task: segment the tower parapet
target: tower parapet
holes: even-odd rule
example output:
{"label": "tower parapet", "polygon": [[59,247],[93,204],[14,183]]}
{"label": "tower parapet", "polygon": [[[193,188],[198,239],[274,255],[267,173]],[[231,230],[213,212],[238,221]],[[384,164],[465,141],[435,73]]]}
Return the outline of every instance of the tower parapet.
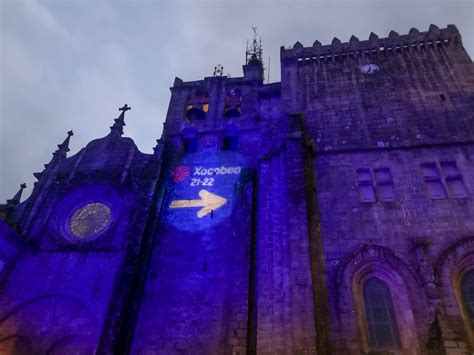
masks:
{"label": "tower parapet", "polygon": [[339,39],[335,37],[331,44],[323,45],[318,41],[314,42],[313,46],[309,47],[304,47],[300,42],[296,42],[292,48],[281,47],[281,61],[296,60],[300,62],[316,61],[317,63],[329,61],[337,61],[351,58],[353,59],[369,57],[387,56],[417,50],[422,50],[431,48],[436,49],[442,47],[455,46],[462,47],[461,36],[455,25],[448,25],[447,28],[440,29],[435,25],[430,25],[429,30],[425,32],[419,32],[416,28],[412,28],[407,35],[400,35],[392,30],[387,38],[380,38],[372,32],[368,40],[359,41],[358,37],[352,36],[349,42],[342,43]]}
{"label": "tower parapet", "polygon": [[460,100],[461,96],[468,98],[472,89],[470,83],[474,70],[471,60],[462,45],[460,34],[454,24],[441,29],[432,24],[427,32],[421,32],[414,28],[404,35],[391,31],[388,37],[380,38],[372,32],[367,40],[360,40],[353,35],[348,42],[343,43],[335,37],[330,45],[323,45],[317,41],[310,47],[304,47],[299,41],[290,49],[281,48],[281,74],[282,99],[291,112],[304,112],[311,132],[320,151],[327,151],[367,148],[383,149],[397,147],[417,146],[421,144],[446,144],[450,142],[466,142],[472,139],[466,127],[472,127],[472,100]]}

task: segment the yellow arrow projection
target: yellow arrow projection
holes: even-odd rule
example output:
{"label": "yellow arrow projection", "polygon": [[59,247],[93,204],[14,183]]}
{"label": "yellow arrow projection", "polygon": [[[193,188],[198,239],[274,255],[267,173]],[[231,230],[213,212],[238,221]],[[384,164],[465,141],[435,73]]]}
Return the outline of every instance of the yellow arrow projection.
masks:
{"label": "yellow arrow projection", "polygon": [[197,213],[197,217],[201,218],[207,215],[213,211],[221,207],[227,203],[227,199],[217,195],[205,190],[200,190],[199,195],[202,199],[190,200],[178,200],[172,201],[169,207],[174,209],[175,208],[182,208],[199,207],[203,207]]}

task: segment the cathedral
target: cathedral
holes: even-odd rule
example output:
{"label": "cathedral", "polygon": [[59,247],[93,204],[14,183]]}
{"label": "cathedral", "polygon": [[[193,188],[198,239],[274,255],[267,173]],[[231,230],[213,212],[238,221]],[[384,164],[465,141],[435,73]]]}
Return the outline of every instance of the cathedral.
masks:
{"label": "cathedral", "polygon": [[462,45],[461,36],[454,24],[441,29],[432,24],[426,32],[413,28],[405,35],[392,31],[385,39],[371,33],[366,41],[352,36],[347,43],[334,38],[330,44],[295,45],[280,48],[281,81],[265,84],[261,44],[256,37],[247,48],[242,77],[227,77],[217,67],[214,75],[195,82],[175,78],[163,132],[151,154],[142,153],[131,138],[123,136],[127,117],[133,117],[133,107],[122,106],[105,137],[93,140],[74,155],[68,155],[71,130],[42,171],[34,174],[37,180],[30,196],[21,202],[22,189],[0,207],[0,354],[367,354],[473,354],[474,348],[474,65]]}

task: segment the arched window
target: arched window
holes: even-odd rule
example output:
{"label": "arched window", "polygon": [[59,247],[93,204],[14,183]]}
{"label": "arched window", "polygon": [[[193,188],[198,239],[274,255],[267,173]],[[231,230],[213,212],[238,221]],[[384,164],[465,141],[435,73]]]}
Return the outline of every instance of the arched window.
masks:
{"label": "arched window", "polygon": [[209,110],[209,94],[206,90],[202,89],[197,89],[199,90],[194,90],[192,94],[188,96],[185,106],[186,116],[189,120],[201,120],[205,119],[206,115]]}
{"label": "arched window", "polygon": [[363,288],[363,295],[369,335],[369,339],[370,347],[377,348],[389,348],[400,347],[400,339],[395,316],[390,291],[386,284],[378,278],[373,277],[365,282]]}
{"label": "arched window", "polygon": [[465,307],[465,308],[468,313],[469,318],[471,325],[474,325],[474,269],[464,274],[461,283],[461,289],[462,297]]}
{"label": "arched window", "polygon": [[237,88],[235,89],[231,89],[227,94],[225,101],[225,117],[228,118],[239,117],[241,116],[242,94],[241,90]]}

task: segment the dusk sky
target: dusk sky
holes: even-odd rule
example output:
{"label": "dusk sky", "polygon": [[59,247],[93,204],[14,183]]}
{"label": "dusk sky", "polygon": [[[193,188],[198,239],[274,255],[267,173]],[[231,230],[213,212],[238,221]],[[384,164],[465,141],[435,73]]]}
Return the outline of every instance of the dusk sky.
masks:
{"label": "dusk sky", "polygon": [[265,66],[271,63],[270,82],[280,79],[279,47],[292,45],[297,41],[308,47],[316,40],[327,45],[335,36],[345,43],[353,34],[361,40],[367,39],[371,31],[384,38],[392,30],[405,35],[413,26],[425,32],[432,22],[441,28],[454,23],[461,33],[465,47],[472,59],[474,55],[474,1],[363,1],[202,1],[102,1],[80,0],[46,1],[0,0],[0,203],[13,196],[22,182],[29,184],[23,198],[28,196],[35,180],[32,174],[40,171],[51,158],[51,154],[64,139],[68,130],[73,129],[69,155],[75,154],[91,140],[105,136],[123,104],[127,103],[133,109],[126,114],[125,135],[133,138],[142,152],[151,153],[156,139],[160,137],[170,96],[169,88],[176,76],[186,81],[212,76],[214,65],[223,64],[225,74],[241,76],[247,39],[252,38],[252,25],[257,27],[263,43]]}

